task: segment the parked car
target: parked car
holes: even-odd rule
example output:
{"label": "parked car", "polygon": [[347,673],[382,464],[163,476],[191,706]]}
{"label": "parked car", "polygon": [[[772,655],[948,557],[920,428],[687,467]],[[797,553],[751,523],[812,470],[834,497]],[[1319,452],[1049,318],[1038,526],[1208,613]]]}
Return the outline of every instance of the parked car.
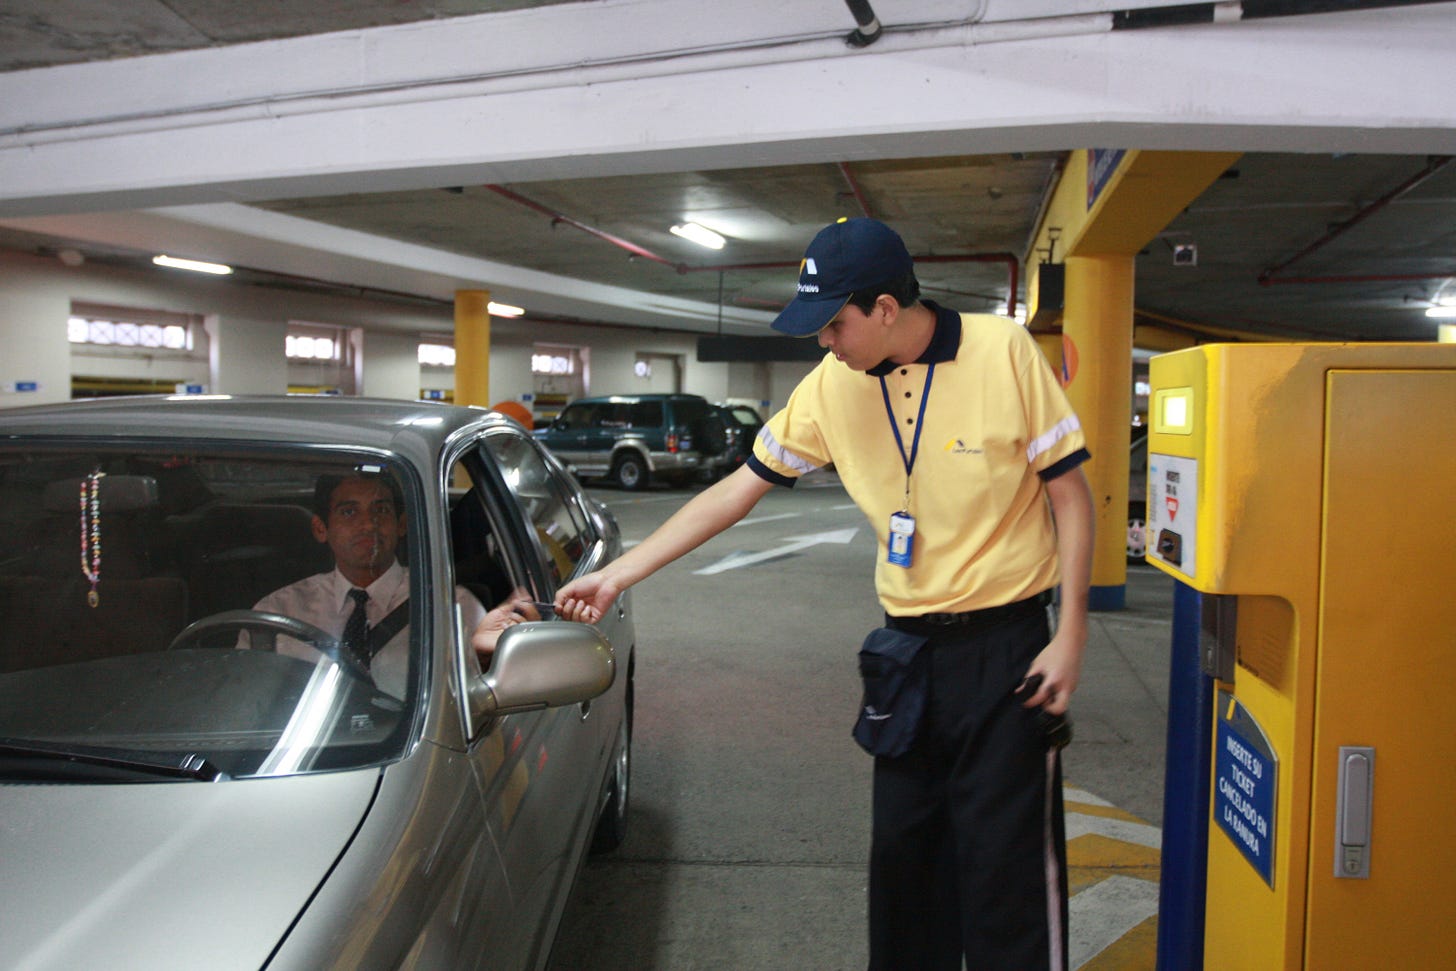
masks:
{"label": "parked car", "polygon": [[682,484],[711,469],[727,444],[724,422],[713,405],[701,396],[686,394],[643,394],[582,398],[569,403],[549,426],[535,431],[536,438],[581,478],[607,477],[626,490],[644,490],[654,478]]}
{"label": "parked car", "polygon": [[1126,554],[1128,559],[1140,561],[1144,559],[1147,547],[1146,526],[1147,517],[1146,500],[1148,465],[1148,434],[1146,426],[1133,427],[1130,451],[1129,480],[1129,511]]}
{"label": "parked car", "polygon": [[725,448],[715,460],[711,478],[717,478],[730,473],[743,464],[752,453],[754,440],[765,422],[753,408],[740,404],[719,404],[715,406],[723,419],[726,431]]}
{"label": "parked car", "polygon": [[[634,630],[626,601],[595,626],[548,619],[506,628],[482,671],[458,600],[493,605],[519,587],[545,605],[565,580],[616,557],[622,545],[616,524],[520,426],[499,414],[427,403],[283,398],[114,399],[0,411],[0,765],[0,965],[30,968],[543,968],[583,853],[621,842],[628,813]],[[407,566],[406,627],[365,665],[342,649],[338,639],[296,617],[253,609],[264,593],[334,566],[308,505],[320,477],[362,475],[394,485],[406,527],[398,547]],[[382,674],[383,657],[400,657],[394,682]]]}

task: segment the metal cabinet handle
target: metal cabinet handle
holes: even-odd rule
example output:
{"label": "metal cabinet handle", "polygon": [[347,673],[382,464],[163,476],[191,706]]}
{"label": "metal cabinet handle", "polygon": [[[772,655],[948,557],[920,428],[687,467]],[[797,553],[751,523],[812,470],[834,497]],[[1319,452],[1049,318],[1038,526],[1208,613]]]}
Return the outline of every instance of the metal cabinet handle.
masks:
{"label": "metal cabinet handle", "polygon": [[1375,748],[1359,746],[1342,746],[1339,750],[1337,817],[1335,839],[1334,877],[1348,879],[1369,879],[1373,803],[1373,782]]}

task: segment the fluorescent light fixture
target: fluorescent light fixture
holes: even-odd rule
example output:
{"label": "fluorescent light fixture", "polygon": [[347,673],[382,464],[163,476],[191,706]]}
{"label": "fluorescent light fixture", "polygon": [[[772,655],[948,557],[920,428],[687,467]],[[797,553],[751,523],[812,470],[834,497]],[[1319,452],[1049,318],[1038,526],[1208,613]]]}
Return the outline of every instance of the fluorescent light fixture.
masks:
{"label": "fluorescent light fixture", "polygon": [[1428,308],[1425,312],[1425,316],[1432,318],[1445,319],[1456,318],[1456,304],[1449,305],[1439,305]]}
{"label": "fluorescent light fixture", "polygon": [[201,261],[172,257],[165,255],[158,255],[153,257],[153,263],[161,266],[217,275],[227,275],[233,272],[232,267],[226,265]]}
{"label": "fluorescent light fixture", "polygon": [[522,316],[526,311],[522,308],[513,306],[492,301],[488,303],[487,310],[489,315],[503,317],[517,317]]}
{"label": "fluorescent light fixture", "polygon": [[682,224],[672,226],[670,231],[674,234],[705,247],[717,250],[723,248],[726,242],[724,237],[710,229],[693,222],[687,222]]}

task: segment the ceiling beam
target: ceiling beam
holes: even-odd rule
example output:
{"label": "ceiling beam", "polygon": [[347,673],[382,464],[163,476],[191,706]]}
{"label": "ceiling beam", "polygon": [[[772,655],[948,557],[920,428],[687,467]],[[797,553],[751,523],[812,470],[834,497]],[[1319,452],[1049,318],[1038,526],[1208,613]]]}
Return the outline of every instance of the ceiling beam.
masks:
{"label": "ceiling beam", "polygon": [[1091,145],[1217,150],[1456,153],[1456,63],[1445,44],[1456,3],[1291,18],[1114,31],[1110,13],[989,20],[1007,5],[982,5],[984,19],[887,28],[875,45],[855,51],[843,42],[845,10],[829,22],[820,6],[753,0],[684,6],[674,0],[603,1],[0,75],[0,216],[608,175],[895,157],[1052,150]]}

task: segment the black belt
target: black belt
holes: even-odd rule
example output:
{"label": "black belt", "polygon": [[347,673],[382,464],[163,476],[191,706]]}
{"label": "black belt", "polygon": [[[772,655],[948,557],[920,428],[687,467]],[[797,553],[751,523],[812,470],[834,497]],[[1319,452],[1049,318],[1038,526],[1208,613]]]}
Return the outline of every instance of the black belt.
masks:
{"label": "black belt", "polygon": [[1052,590],[1046,590],[1032,597],[1006,604],[977,610],[952,613],[941,612],[907,616],[887,616],[886,625],[895,629],[919,633],[933,633],[970,628],[988,628],[1042,609],[1052,602]]}

